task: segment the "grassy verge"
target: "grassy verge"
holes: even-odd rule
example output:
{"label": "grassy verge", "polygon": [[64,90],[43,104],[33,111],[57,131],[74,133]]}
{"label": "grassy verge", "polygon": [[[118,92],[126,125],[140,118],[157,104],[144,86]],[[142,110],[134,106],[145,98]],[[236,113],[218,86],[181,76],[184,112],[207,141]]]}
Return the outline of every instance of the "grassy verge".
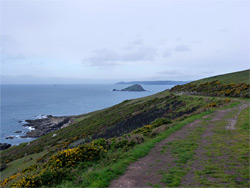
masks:
{"label": "grassy verge", "polygon": [[2,180],[19,171],[20,170],[24,169],[32,165],[36,164],[36,160],[41,157],[47,153],[47,151],[45,151],[38,153],[34,154],[18,159],[7,164],[8,166],[8,168],[7,168],[1,172],[1,180]]}
{"label": "grassy verge", "polygon": [[250,127],[249,121],[250,117],[249,116],[250,108],[248,107],[239,114],[236,126],[238,129],[244,132],[245,132],[244,130],[248,131],[249,129],[249,125]]}
{"label": "grassy verge", "polygon": [[166,138],[174,132],[180,129],[187,124],[194,121],[194,120],[199,119],[205,115],[213,112],[215,110],[210,110],[197,115],[195,115],[184,120],[180,122],[175,123],[173,127],[164,132],[160,134],[155,138],[148,140],[142,144],[138,145],[129,151],[125,152],[121,150],[116,151],[112,151],[108,153],[108,157],[100,162],[99,164],[94,164],[93,166],[90,164],[88,165],[93,167],[87,169],[79,167],[72,181],[66,181],[57,187],[72,187],[76,186],[91,187],[105,187],[109,185],[110,181],[116,178],[120,175],[124,173],[129,164],[144,156],[148,154],[151,149],[155,146],[155,144]]}

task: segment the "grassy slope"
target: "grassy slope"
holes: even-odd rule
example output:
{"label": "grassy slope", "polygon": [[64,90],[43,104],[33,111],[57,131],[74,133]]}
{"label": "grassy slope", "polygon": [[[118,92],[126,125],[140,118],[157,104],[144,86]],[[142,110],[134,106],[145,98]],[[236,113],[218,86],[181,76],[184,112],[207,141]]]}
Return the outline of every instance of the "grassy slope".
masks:
{"label": "grassy slope", "polygon": [[[28,145],[24,143],[19,146],[11,148],[1,152],[1,158],[3,157],[4,160],[9,159],[11,160],[17,158],[22,158],[19,160],[25,160],[23,156],[27,155],[29,158],[29,154],[33,153],[37,153],[48,149],[48,150],[55,151],[55,145],[64,142],[62,141],[75,142],[71,138],[84,134],[88,136],[80,139],[87,139],[89,135],[93,135],[99,132],[105,133],[108,128],[112,128],[116,127],[117,123],[127,120],[132,117],[136,117],[141,114],[145,115],[138,118],[143,118],[150,113],[162,109],[167,113],[171,114],[171,112],[165,111],[169,109],[174,109],[173,115],[179,113],[183,115],[183,112],[187,112],[194,107],[203,106],[213,101],[218,101],[217,99],[211,98],[196,97],[184,96],[176,96],[178,100],[174,100],[170,98],[165,98],[170,94],[167,92],[162,92],[157,94],[150,96],[138,99],[125,101],[119,104],[109,108],[84,115],[75,120],[74,124],[70,126],[60,130],[56,132],[58,136],[52,137],[55,132],[46,135],[32,142]],[[249,70],[240,72],[216,77],[216,79],[221,81],[225,80],[229,82],[243,82],[247,82],[249,77]],[[7,168],[3,173],[11,174],[10,169]],[[36,155],[36,158],[42,156],[45,152]],[[18,160],[14,160],[11,164],[17,164]],[[123,134],[122,130],[119,130],[121,135]],[[210,81],[215,78],[213,76]],[[184,102],[179,104],[178,102]],[[159,116],[163,116],[160,113]],[[133,127],[134,129],[139,127]],[[20,170],[22,167],[20,164]],[[171,105],[167,105],[171,103]],[[28,162],[26,165],[28,166]]]}
{"label": "grassy slope", "polygon": [[[139,99],[128,101],[127,101],[126,105],[124,102],[106,109],[85,114],[76,119],[75,118],[75,123],[63,129],[58,130],[52,133],[50,133],[37,139],[33,141],[27,146],[27,144],[25,143],[18,145],[20,146],[10,148],[1,152],[1,157],[5,160],[12,160],[9,155],[22,155],[29,154],[29,152],[37,152],[34,150],[39,150],[37,151],[43,150],[48,146],[54,146],[59,143],[63,140],[71,137],[76,135],[77,134],[81,134],[92,131],[97,128],[96,127],[101,128],[103,121],[104,123],[109,116],[113,116],[113,118],[119,118],[119,113],[116,114],[117,109],[125,109],[130,103],[132,107],[134,104],[149,100],[153,98],[165,96],[165,93],[158,93],[158,94],[151,96]],[[56,133],[59,136],[53,137],[51,136]],[[14,156],[17,157],[19,156]]]}
{"label": "grassy slope", "polygon": [[[58,145],[74,146],[74,143],[88,139],[89,135],[94,135],[96,137],[103,137],[107,138],[122,135],[142,126],[148,124],[155,119],[159,117],[166,116],[171,119],[186,114],[191,113],[200,107],[217,100],[217,99],[204,99],[201,97],[194,101],[193,97],[172,95],[168,92],[163,92],[147,97],[132,100],[128,100],[109,108],[84,115],[75,120],[74,124],[44,136],[29,143],[31,144],[23,143],[18,146],[10,148],[1,152],[1,157],[2,163],[8,160],[12,161],[34,153],[38,153],[46,150],[53,154],[58,151]],[[52,137],[56,132],[57,136]],[[100,136],[96,133],[102,134]],[[84,134],[87,136],[82,136]]]}
{"label": "grassy slope", "polygon": [[98,163],[91,167],[91,170],[79,168],[75,177],[70,181],[65,181],[61,183],[58,187],[62,188],[71,187],[106,187],[109,185],[110,181],[116,178],[125,172],[128,165],[133,162],[142,157],[143,157],[149,153],[151,149],[155,146],[155,144],[166,138],[170,135],[176,131],[180,129],[187,124],[195,120],[200,118],[205,115],[213,112],[213,110],[209,110],[200,114],[190,117],[182,121],[175,123],[174,124],[173,128],[167,130],[163,132],[154,138],[149,138],[143,143],[137,146],[131,150],[127,152],[122,150],[118,151],[113,151],[109,153],[110,156]]}
{"label": "grassy slope", "polygon": [[[129,164],[144,156],[148,154],[155,144],[166,138],[174,132],[180,129],[187,124],[192,122],[197,119],[199,119],[205,115],[210,114],[214,112],[214,108],[196,115],[192,116],[182,121],[174,123],[173,129],[169,129],[163,132],[154,138],[149,138],[143,143],[128,151],[119,150],[115,151],[112,151],[108,154],[109,156],[98,163],[91,166],[86,167],[82,168],[82,166],[78,167],[77,172],[72,180],[68,181],[66,180],[57,186],[61,188],[72,187],[107,187],[111,181],[124,173]],[[172,145],[175,150],[175,153],[179,154],[180,159],[179,161],[180,163],[185,161],[185,163],[191,158],[190,151],[192,153],[194,142],[197,142],[197,137],[199,138],[200,129],[193,133],[193,135],[190,135],[189,140],[184,139],[176,145]],[[182,171],[180,168],[177,175],[175,170],[173,175],[178,177],[181,181]],[[231,108],[239,104],[239,102],[229,104],[226,108]],[[242,124],[245,125],[247,120],[245,116],[243,117],[246,119],[239,120],[238,124],[244,123]],[[170,171],[170,173],[166,175],[173,176]],[[175,182],[171,186],[176,187]],[[242,148],[246,150],[246,147]]]}
{"label": "grassy slope", "polygon": [[22,169],[24,169],[32,165],[36,164],[36,160],[48,152],[46,151],[42,151],[44,152],[32,154],[21,158],[11,162],[8,165],[9,167],[1,173],[1,179],[4,179],[17,172]]}
{"label": "grassy slope", "polygon": [[243,83],[250,84],[250,79],[249,77],[250,73],[250,69],[247,70],[236,72],[220,75],[215,76],[207,78],[206,78],[192,82],[190,83],[196,84],[200,83],[204,83],[213,81],[217,80],[223,83]]}

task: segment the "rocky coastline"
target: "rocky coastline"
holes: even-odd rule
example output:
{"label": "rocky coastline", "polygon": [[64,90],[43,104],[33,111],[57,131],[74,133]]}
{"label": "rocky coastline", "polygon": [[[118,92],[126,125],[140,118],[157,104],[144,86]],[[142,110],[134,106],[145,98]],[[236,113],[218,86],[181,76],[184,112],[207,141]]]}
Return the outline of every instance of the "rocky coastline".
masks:
{"label": "rocky coastline", "polygon": [[[15,133],[25,133],[25,135],[23,136],[18,136],[21,138],[37,138],[49,133],[57,130],[67,126],[72,122],[72,119],[76,116],[56,116],[48,115],[43,118],[38,119],[30,120],[19,121],[19,123],[26,123],[21,126],[27,127],[31,130],[27,132],[21,131],[15,131]],[[14,136],[9,136],[4,139],[13,139],[16,137]]]}
{"label": "rocky coastline", "polygon": [[[18,137],[23,138],[38,138],[44,135],[57,130],[65,127],[69,125],[75,117],[76,116],[55,116],[49,115],[45,116],[44,114],[44,117],[39,119],[29,120],[19,121],[19,123],[26,123],[21,126],[23,126],[27,127],[31,130],[27,132],[21,131],[15,131],[15,133],[25,133],[25,135],[21,136]],[[0,143],[0,151],[3,150],[7,149],[12,146],[8,143]],[[17,138],[14,136],[9,136],[4,139],[12,139]]]}
{"label": "rocky coastline", "polygon": [[29,120],[25,120],[25,121],[27,124],[22,125],[30,127],[31,131],[25,132],[27,133],[23,136],[20,137],[23,138],[29,138],[27,137],[33,138],[37,138],[49,133],[57,130],[64,127],[68,126],[71,122],[74,116],[55,116],[49,115],[45,118],[41,119]]}

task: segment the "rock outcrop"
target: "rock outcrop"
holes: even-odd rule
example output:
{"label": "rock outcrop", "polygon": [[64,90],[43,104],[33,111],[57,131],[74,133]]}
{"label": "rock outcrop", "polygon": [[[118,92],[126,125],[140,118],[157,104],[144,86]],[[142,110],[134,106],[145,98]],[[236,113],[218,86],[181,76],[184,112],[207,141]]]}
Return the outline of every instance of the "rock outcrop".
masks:
{"label": "rock outcrop", "polygon": [[7,149],[12,146],[10,145],[12,144],[4,143],[0,143],[0,151],[3,150]]}
{"label": "rock outcrop", "polygon": [[25,124],[22,126],[28,126],[35,130],[28,131],[25,136],[21,136],[21,138],[25,138],[29,137],[34,138],[40,137],[46,134],[59,129],[66,126],[68,124],[69,124],[72,118],[72,116],[57,117],[53,116],[47,116],[47,118],[31,120],[27,120],[25,121],[29,124]]}

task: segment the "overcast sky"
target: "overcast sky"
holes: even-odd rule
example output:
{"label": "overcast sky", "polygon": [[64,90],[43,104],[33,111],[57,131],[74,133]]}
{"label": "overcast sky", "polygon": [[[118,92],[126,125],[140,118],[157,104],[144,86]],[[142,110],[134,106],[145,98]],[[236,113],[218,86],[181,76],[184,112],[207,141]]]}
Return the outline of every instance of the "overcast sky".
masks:
{"label": "overcast sky", "polygon": [[59,79],[72,81],[81,80],[85,82],[110,82],[136,80],[193,80],[219,74],[249,69],[249,20],[250,16],[249,11],[249,0],[135,0],[16,0],[1,0],[1,75],[14,81],[23,78],[24,83],[31,79],[38,80],[50,78],[51,83]]}

